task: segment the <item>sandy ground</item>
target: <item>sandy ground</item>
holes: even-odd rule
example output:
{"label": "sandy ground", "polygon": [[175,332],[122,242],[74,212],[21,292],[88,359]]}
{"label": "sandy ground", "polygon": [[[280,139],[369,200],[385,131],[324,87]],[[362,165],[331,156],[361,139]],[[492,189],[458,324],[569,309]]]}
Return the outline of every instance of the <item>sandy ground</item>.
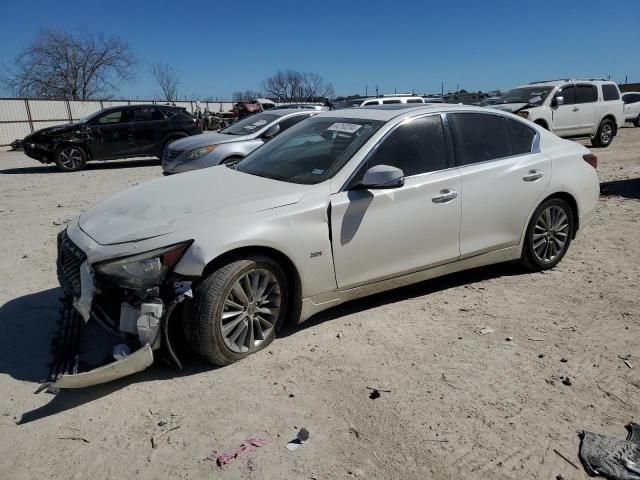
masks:
{"label": "sandy ground", "polygon": [[[584,429],[625,437],[624,423],[640,420],[640,287],[640,129],[624,128],[610,149],[597,149],[601,181],[616,181],[610,189],[619,195],[602,196],[596,220],[574,241],[565,260],[551,272],[531,274],[510,263],[453,275],[348,304],[322,314],[301,327],[289,328],[269,349],[229,367],[214,369],[192,358],[181,375],[161,364],[130,378],[87,390],[34,395],[39,380],[46,376],[50,339],[54,330],[59,293],[55,276],[55,233],[87,207],[110,194],[162,174],[157,162],[144,160],[95,164],[82,173],[61,174],[18,153],[0,153],[0,226],[3,244],[0,266],[0,479],[200,478],[339,479],[349,478],[492,479],[587,479],[578,461],[578,432]],[[245,453],[222,470],[205,458],[213,451],[235,448],[251,435],[266,438],[269,444]],[[284,447],[302,426],[310,431],[310,440],[293,453]],[[391,390],[371,401],[367,386]],[[157,448],[152,448],[150,437],[179,426],[159,439]],[[478,335],[478,329],[493,327],[493,334]],[[618,356],[631,355],[629,369]],[[567,375],[573,380],[569,387],[560,380]],[[578,469],[554,452],[564,454]]]}

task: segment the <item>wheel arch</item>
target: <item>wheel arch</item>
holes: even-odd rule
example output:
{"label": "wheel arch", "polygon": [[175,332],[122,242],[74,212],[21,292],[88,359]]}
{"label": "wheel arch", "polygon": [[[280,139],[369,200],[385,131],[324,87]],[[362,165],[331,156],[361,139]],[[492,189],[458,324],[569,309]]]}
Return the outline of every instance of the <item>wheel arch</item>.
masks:
{"label": "wheel arch", "polygon": [[613,128],[613,132],[614,136],[617,135],[617,130],[618,128],[616,119],[614,115],[612,114],[606,114],[600,121],[597,128],[599,128],[603,121],[608,120],[612,121]]}
{"label": "wheel arch", "polygon": [[286,322],[296,323],[301,311],[301,299],[302,288],[300,275],[298,269],[292,260],[284,253],[274,248],[265,246],[259,246],[244,246],[233,249],[219,255],[207,263],[202,272],[202,278],[206,278],[219,268],[232,261],[244,258],[253,255],[263,255],[271,258],[277,262],[283,269],[288,280],[291,284],[291,301],[289,304],[286,318]]}
{"label": "wheel arch", "polygon": [[530,213],[525,224],[521,239],[521,247],[524,243],[524,240],[532,215],[541,204],[553,198],[558,198],[563,200],[569,204],[574,218],[574,226],[572,234],[572,239],[576,239],[575,238],[579,229],[579,209],[577,201],[573,195],[566,191],[557,191],[547,195],[535,204]]}
{"label": "wheel arch", "polygon": [[542,127],[547,130],[549,130],[549,127],[548,123],[545,119],[541,118],[540,119],[536,119],[533,123],[534,123]]}

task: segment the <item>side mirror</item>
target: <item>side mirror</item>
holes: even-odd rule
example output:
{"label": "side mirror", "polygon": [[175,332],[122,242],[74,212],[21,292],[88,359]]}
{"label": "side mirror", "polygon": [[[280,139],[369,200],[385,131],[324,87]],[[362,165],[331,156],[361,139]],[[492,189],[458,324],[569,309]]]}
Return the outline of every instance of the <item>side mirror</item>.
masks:
{"label": "side mirror", "polygon": [[265,132],[262,134],[262,138],[267,139],[267,140],[272,138],[280,132],[280,126],[278,123],[267,128]]}
{"label": "side mirror", "polygon": [[405,182],[404,174],[401,169],[387,165],[378,165],[370,168],[366,171],[361,182],[357,187],[361,189],[388,189],[399,188],[403,186]]}
{"label": "side mirror", "polygon": [[554,107],[565,104],[564,103],[564,97],[562,96],[557,96],[553,98],[552,103],[551,105]]}

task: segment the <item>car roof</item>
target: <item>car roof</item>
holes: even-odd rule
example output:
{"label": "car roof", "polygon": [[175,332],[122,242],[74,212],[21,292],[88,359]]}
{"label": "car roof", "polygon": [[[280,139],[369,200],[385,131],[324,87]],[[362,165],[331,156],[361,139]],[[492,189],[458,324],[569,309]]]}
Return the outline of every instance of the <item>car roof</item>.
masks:
{"label": "car roof", "polygon": [[615,82],[611,80],[602,79],[572,78],[563,79],[546,81],[538,81],[516,87],[514,88],[539,87],[554,87],[568,83],[579,83],[608,84],[615,84]]}
{"label": "car roof", "polygon": [[430,104],[403,104],[375,105],[363,107],[355,107],[322,112],[318,114],[315,118],[338,118],[388,121],[400,116],[407,117],[417,113],[435,113],[453,111],[469,111],[482,112],[496,114],[497,110],[482,107],[454,104]]}
{"label": "car roof", "polygon": [[317,112],[321,111],[314,108],[290,108],[286,109],[269,109],[259,113],[264,113],[279,116],[283,116],[291,114],[300,114],[312,112]]}

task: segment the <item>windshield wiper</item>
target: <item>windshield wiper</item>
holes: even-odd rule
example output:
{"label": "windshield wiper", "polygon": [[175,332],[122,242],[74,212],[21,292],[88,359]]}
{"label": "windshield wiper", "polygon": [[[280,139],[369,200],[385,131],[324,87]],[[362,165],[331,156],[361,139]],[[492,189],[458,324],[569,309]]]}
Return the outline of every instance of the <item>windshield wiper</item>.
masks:
{"label": "windshield wiper", "polygon": [[245,173],[269,179],[273,179],[273,178],[268,176],[268,175],[254,171],[248,170],[237,170]]}

